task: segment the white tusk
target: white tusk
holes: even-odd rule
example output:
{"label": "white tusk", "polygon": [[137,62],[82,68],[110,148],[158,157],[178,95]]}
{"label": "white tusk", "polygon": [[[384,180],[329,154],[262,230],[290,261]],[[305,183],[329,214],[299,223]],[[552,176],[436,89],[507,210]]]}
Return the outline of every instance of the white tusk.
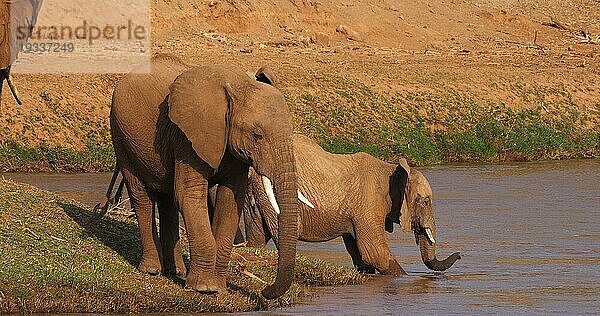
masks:
{"label": "white tusk", "polygon": [[435,244],[436,242],[433,236],[432,232],[430,228],[425,228],[425,232],[426,232],[428,238],[432,244]]}
{"label": "white tusk", "polygon": [[297,191],[298,197],[298,199],[309,207],[313,209],[316,207],[302,194],[300,190]]}
{"label": "white tusk", "polygon": [[269,178],[265,176],[261,176],[261,177],[265,192],[271,205],[275,211],[278,216],[280,213],[280,209],[275,197],[272,184]]}

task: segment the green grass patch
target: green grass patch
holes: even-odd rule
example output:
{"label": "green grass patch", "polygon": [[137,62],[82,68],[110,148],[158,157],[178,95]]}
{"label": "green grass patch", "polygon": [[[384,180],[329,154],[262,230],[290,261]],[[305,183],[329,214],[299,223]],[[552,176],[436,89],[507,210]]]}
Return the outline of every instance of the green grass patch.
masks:
{"label": "green grass patch", "polygon": [[260,296],[260,291],[269,283],[274,281],[277,258],[275,251],[246,248],[234,250],[228,281],[229,292],[216,295],[203,295],[183,289],[181,280],[175,280],[160,276],[153,277],[138,272],[135,268],[141,259],[141,254],[136,223],[124,215],[113,214],[92,225],[90,209],[79,203],[33,187],[3,180],[0,185],[0,313],[37,313],[42,312],[63,313],[74,312],[97,313],[184,312],[236,312],[266,309],[293,304],[312,295],[310,285],[336,285],[361,283],[364,277],[353,270],[330,265],[319,260],[299,256],[297,260],[296,281],[289,292],[280,299],[268,301]]}
{"label": "green grass patch", "polygon": [[[526,94],[534,94],[532,104],[544,100],[546,105],[515,111],[503,103],[484,104],[450,89],[445,91],[412,93],[382,94],[357,80],[333,77],[321,78],[320,82],[325,88],[299,97],[288,95],[288,99],[293,106],[297,124],[297,131],[316,139],[323,148],[334,153],[366,152],[379,158],[391,161],[406,158],[418,165],[451,162],[494,162],[586,158],[600,158],[600,104],[593,109],[583,110],[574,105],[571,96],[560,89],[537,89]],[[546,111],[549,106],[553,111]]]}
{"label": "green grass patch", "polygon": [[100,145],[89,143],[86,149],[80,151],[60,146],[54,146],[42,145],[35,148],[28,148],[16,142],[6,142],[0,145],[0,167],[3,172],[90,172],[111,171],[115,165],[115,158],[112,146],[108,145]]}
{"label": "green grass patch", "polygon": [[[284,92],[294,116],[296,131],[317,140],[326,150],[337,153],[366,152],[379,158],[391,161],[406,158],[418,165],[454,162],[495,162],[582,158],[600,158],[600,102],[585,109],[576,104],[570,92],[563,86],[529,86],[516,82],[505,87],[517,98],[514,102],[524,105],[521,111],[501,102],[491,102],[460,93],[450,88],[440,87],[436,90],[409,92],[381,92],[359,80],[331,75],[320,75],[300,90]],[[60,97],[42,93],[41,100],[56,116],[52,117],[53,127],[48,127],[47,121],[37,122],[40,118],[50,120],[37,112],[22,125],[29,131],[16,132],[11,129],[0,131],[4,138],[0,145],[0,166],[3,171],[33,172],[46,171],[84,172],[109,171],[115,165],[107,119],[90,119],[84,114],[72,111]],[[26,147],[27,139],[43,128],[50,128],[49,133],[68,130],[74,132],[73,137],[89,144],[82,150],[74,150],[69,144],[67,136],[62,146],[41,145],[35,148]],[[7,122],[13,122],[13,117],[6,117]]]}

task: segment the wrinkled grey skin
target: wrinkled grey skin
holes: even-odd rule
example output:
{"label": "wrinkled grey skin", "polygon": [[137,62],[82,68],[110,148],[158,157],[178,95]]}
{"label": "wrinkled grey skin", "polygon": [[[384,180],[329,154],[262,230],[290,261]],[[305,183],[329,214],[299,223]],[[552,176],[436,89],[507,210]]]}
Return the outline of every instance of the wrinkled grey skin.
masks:
{"label": "wrinkled grey skin", "polygon": [[[147,74],[135,72],[122,78],[115,88],[110,117],[112,136],[118,167],[124,176],[128,192],[138,220],[142,250],[141,271],[156,274],[162,271],[185,274],[185,267],[182,263],[177,224],[177,209],[183,216],[190,245],[191,263],[185,285],[197,291],[210,293],[224,290],[231,249],[246,191],[248,167],[252,166],[260,174],[272,179],[282,211],[278,224],[281,229],[279,237],[281,248],[276,282],[262,291],[265,298],[275,298],[284,294],[291,284],[294,271],[297,228],[296,173],[291,142],[292,128],[291,117],[282,94],[271,85],[260,82],[231,66],[203,66],[191,67],[173,57],[164,55],[153,58],[151,72]],[[212,222],[208,210],[208,188],[218,184]],[[160,216],[160,240],[157,233],[153,207],[156,202]]]}
{"label": "wrinkled grey skin", "polygon": [[[457,252],[441,262],[436,258],[435,243],[427,237],[426,229],[430,229],[434,241],[436,233],[431,186],[421,172],[408,166],[404,159],[399,165],[389,164],[364,153],[339,155],[328,153],[307,137],[294,134],[293,139],[300,191],[315,208],[309,207],[306,203],[299,202],[300,213],[298,229],[300,241],[321,242],[330,240],[341,236],[354,264],[359,270],[372,273],[376,270],[383,274],[396,275],[406,274],[389,250],[384,231],[392,232],[394,223],[399,223],[406,232],[413,231],[420,250],[423,262],[429,269],[440,271],[450,268],[460,257]],[[263,184],[251,169],[249,176],[249,187],[243,212],[246,237],[248,246],[258,247],[263,246],[272,236],[277,245],[277,216],[265,196]]]}

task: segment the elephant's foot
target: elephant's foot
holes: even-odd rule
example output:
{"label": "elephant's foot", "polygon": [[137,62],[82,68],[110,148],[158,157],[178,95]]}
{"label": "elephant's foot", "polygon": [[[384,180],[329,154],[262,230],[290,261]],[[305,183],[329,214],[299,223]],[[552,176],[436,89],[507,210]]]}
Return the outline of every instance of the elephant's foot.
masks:
{"label": "elephant's foot", "polygon": [[226,277],[222,277],[218,276],[216,278],[215,276],[215,281],[218,288],[218,292],[222,292],[226,290],[227,288],[226,281]]}
{"label": "elephant's foot", "polygon": [[186,270],[185,266],[181,267],[177,266],[179,267],[173,267],[167,268],[163,270],[163,274],[168,275],[175,276],[181,278],[185,278],[186,274]]}
{"label": "elephant's foot", "polygon": [[407,274],[403,268],[399,265],[395,259],[389,259],[388,266],[387,268],[383,269],[377,269],[379,270],[381,274],[388,275],[399,276],[403,275],[407,275]]}
{"label": "elephant's foot", "polygon": [[220,283],[213,275],[207,274],[203,274],[190,272],[187,278],[186,283],[186,288],[195,290],[200,293],[206,294],[210,294],[225,290],[225,286],[220,284]]}
{"label": "elephant's foot", "polygon": [[180,277],[185,278],[187,271],[183,258],[181,249],[180,248],[179,244],[178,243],[175,249],[175,269],[176,275]]}
{"label": "elephant's foot", "polygon": [[184,278],[186,276],[187,272],[187,270],[183,260],[183,258],[179,258],[176,263],[175,274],[180,277]]}
{"label": "elephant's foot", "polygon": [[365,274],[375,274],[376,272],[376,271],[375,267],[366,265],[362,266],[357,266],[356,268],[358,272]]}
{"label": "elephant's foot", "polygon": [[185,278],[187,271],[187,270],[182,257],[180,255],[179,258],[177,258],[175,263],[165,264],[164,266],[163,273],[166,275],[173,275],[181,278]]}
{"label": "elephant's foot", "polygon": [[143,273],[146,273],[152,275],[158,275],[161,273],[162,269],[160,262],[158,259],[152,260],[154,259],[142,259],[142,261],[138,267],[138,270]]}

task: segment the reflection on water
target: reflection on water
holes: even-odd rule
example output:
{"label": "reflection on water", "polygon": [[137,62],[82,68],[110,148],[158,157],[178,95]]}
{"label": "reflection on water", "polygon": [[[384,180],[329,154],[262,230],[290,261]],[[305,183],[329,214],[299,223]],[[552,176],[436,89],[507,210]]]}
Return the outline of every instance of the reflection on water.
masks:
{"label": "reflection on water", "polygon": [[[445,257],[455,251],[461,251],[462,259],[444,273],[436,273],[428,270],[420,261],[418,250],[412,236],[399,230],[388,236],[392,250],[410,276],[397,278],[377,277],[363,285],[324,290],[322,295],[306,305],[280,310],[276,314],[360,314],[459,313],[560,313],[599,314],[600,308],[600,161],[571,161],[483,166],[439,166],[422,169],[433,187],[438,234],[438,257]],[[318,244],[302,244],[299,249],[317,257],[321,253],[330,260],[348,264],[350,260],[346,254],[341,239]]]}
{"label": "reflection on water", "polygon": [[[378,276],[363,285],[322,289],[320,296],[304,305],[268,312],[272,314],[382,314],[393,315],[401,313],[559,313],[600,314],[600,165],[600,161],[569,161],[485,166],[440,166],[422,169],[433,187],[438,233],[438,257],[445,257],[454,251],[461,251],[463,258],[445,273],[432,273],[422,264],[413,236],[398,229],[388,237],[392,250],[409,275],[397,278]],[[5,177],[31,183],[49,190],[61,192],[90,204],[100,201],[111,174],[91,175],[5,175]],[[301,243],[298,251],[350,266],[350,260],[340,239],[325,243]]]}

